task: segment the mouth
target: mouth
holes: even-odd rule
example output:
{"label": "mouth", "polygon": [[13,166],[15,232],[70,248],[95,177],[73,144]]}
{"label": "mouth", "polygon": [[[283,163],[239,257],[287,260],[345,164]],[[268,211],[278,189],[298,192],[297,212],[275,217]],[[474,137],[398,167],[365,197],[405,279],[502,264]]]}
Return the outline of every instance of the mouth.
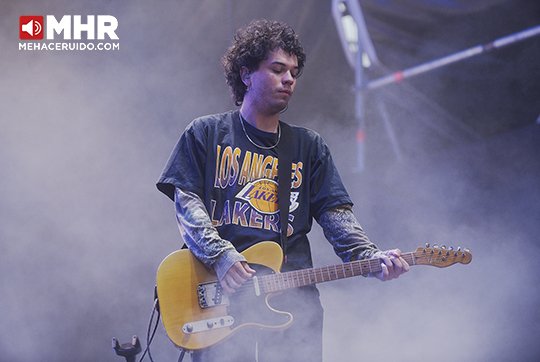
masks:
{"label": "mouth", "polygon": [[284,90],[280,90],[277,92],[287,94],[289,97],[292,96],[292,90],[286,89],[282,89]]}

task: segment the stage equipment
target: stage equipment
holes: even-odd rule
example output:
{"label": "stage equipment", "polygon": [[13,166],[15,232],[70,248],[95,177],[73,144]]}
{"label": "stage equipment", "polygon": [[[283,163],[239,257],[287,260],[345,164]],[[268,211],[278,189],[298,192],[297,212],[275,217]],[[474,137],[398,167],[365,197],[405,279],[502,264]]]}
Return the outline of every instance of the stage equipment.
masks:
{"label": "stage equipment", "polygon": [[[365,88],[366,81],[365,76],[365,70],[373,66],[381,66],[370,38],[361,8],[358,0],[332,0],[332,12],[334,19],[345,55],[350,66],[355,72],[355,84],[354,88],[355,98],[355,117],[357,125],[356,141],[357,143],[357,160],[356,171],[361,172],[364,170],[365,146],[364,142],[366,136],[365,127],[364,96],[363,92]],[[377,98],[378,107],[382,115],[386,131],[391,143],[395,156],[399,160],[401,155],[397,141],[387,113],[381,99]]]}
{"label": "stage equipment", "polygon": [[[405,79],[502,47],[536,36],[540,34],[540,26],[535,27],[497,39],[492,42],[474,47],[431,61],[372,80],[366,80],[366,70],[374,66],[386,70],[377,57],[367,29],[363,13],[358,0],[332,0],[332,13],[346,58],[350,66],[355,72],[355,116],[357,124],[357,171],[363,171],[365,167],[365,141],[366,137],[365,124],[364,97],[368,92],[392,83],[401,82]],[[375,101],[383,122],[395,156],[398,162],[401,158],[401,152],[384,102],[380,96],[375,94]],[[474,132],[459,121],[453,120],[460,128],[475,136]],[[540,123],[540,116],[536,122]]]}
{"label": "stage equipment", "polygon": [[119,342],[113,336],[112,341],[112,346],[118,356],[125,357],[127,362],[135,362],[135,358],[137,354],[141,352],[141,345],[138,338],[135,334],[132,338],[132,342],[130,343],[119,344]]}

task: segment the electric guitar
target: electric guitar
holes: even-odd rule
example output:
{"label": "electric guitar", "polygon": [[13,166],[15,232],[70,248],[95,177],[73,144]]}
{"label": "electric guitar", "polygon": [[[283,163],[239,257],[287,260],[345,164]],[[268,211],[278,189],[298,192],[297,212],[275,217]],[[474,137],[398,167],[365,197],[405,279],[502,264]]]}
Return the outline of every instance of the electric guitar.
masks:
{"label": "electric guitar", "polygon": [[[269,303],[271,297],[289,289],[328,281],[381,272],[381,260],[377,258],[350,262],[329,266],[279,273],[283,258],[281,247],[276,242],[261,242],[249,248],[242,253],[256,273],[231,295],[224,292],[215,273],[201,262],[188,250],[175,251],[165,258],[159,266],[157,274],[157,290],[162,320],[168,336],[177,347],[190,352],[203,350],[225,340],[239,331],[248,328],[256,328],[270,330],[282,330],[288,328],[293,322],[293,314],[273,309]],[[429,265],[439,267],[446,267],[457,263],[468,264],[473,258],[468,250],[454,250],[442,246],[431,248],[419,248],[414,252],[402,253],[402,257],[411,265]]]}

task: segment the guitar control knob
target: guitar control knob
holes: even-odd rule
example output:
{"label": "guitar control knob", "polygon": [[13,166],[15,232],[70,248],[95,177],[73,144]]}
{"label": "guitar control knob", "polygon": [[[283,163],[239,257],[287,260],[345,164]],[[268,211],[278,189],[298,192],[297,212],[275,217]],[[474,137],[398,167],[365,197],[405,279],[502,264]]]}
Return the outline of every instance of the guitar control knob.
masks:
{"label": "guitar control knob", "polygon": [[210,320],[208,321],[207,322],[207,326],[209,329],[213,328],[214,325],[212,321]]}
{"label": "guitar control knob", "polygon": [[187,332],[191,333],[192,331],[193,333],[193,326],[192,324],[188,324],[187,326],[186,324],[186,328]]}

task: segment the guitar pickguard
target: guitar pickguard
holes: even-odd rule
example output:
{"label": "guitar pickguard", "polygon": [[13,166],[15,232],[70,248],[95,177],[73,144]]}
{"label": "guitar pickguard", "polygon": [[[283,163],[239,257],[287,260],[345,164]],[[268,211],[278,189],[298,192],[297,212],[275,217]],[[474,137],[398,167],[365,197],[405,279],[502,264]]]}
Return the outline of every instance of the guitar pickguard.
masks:
{"label": "guitar pickguard", "polygon": [[[291,319],[290,314],[276,311],[267,303],[271,296],[258,292],[255,284],[247,281],[242,288],[229,296],[230,303],[227,308],[228,314],[234,318],[233,328],[237,326],[249,323],[261,324],[267,326],[278,327],[287,324]],[[257,278],[260,282],[261,277],[271,274],[275,274],[272,269],[264,265],[249,263],[250,267],[256,271]]]}

